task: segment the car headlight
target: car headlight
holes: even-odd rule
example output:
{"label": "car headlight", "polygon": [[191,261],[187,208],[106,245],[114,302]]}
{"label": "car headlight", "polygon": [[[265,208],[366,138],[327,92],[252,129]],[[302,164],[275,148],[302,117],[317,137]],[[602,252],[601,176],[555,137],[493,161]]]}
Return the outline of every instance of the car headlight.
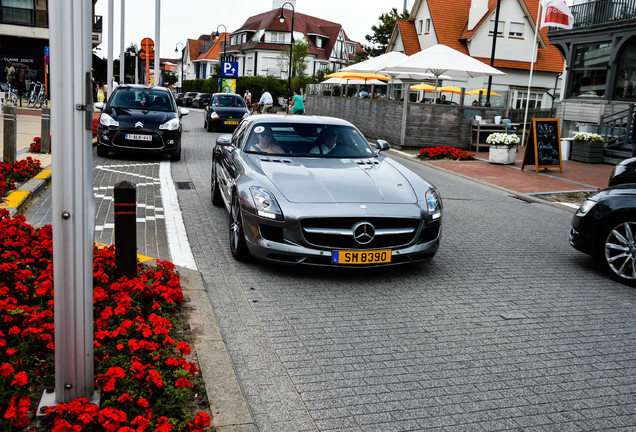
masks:
{"label": "car headlight", "polygon": [[107,127],[110,126],[119,126],[119,122],[113,119],[110,115],[103,113],[100,116],[99,120],[100,124]]}
{"label": "car headlight", "polygon": [[249,112],[247,112],[241,117],[244,119],[248,117],[249,117],[250,113],[249,115]]}
{"label": "car headlight", "polygon": [[178,130],[180,125],[179,119],[178,118],[174,118],[159,126],[160,131],[161,130]]}
{"label": "car headlight", "polygon": [[590,199],[586,199],[581,205],[577,211],[576,214],[578,216],[585,216],[597,203],[598,202]]}
{"label": "car headlight", "polygon": [[433,220],[437,219],[441,217],[441,201],[437,192],[433,189],[429,189],[426,193],[426,200],[428,212]]}
{"label": "car headlight", "polygon": [[219,117],[219,116],[216,112],[212,111],[214,112],[211,112],[210,117],[212,119],[218,119]]}
{"label": "car headlight", "polygon": [[282,212],[273,194],[262,187],[253,186],[249,188],[254,202],[256,211],[258,215],[264,218],[275,220],[284,220]]}

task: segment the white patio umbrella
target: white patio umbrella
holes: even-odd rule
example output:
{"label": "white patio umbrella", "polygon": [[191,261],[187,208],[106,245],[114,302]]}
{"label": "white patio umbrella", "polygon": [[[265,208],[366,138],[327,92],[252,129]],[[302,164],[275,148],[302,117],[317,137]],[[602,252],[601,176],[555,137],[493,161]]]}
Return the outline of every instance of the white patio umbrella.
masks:
{"label": "white patio umbrella", "polygon": [[[432,73],[435,77],[435,85],[437,88],[439,78],[443,73],[452,77],[475,77],[493,75],[504,75],[504,73],[484,63],[449,47],[442,44],[438,44],[433,46],[412,55],[398,63],[387,66],[379,72],[390,76],[387,71],[410,73]],[[404,145],[406,122],[406,107],[407,99],[405,96],[404,101],[405,106],[403,115],[401,144]]]}

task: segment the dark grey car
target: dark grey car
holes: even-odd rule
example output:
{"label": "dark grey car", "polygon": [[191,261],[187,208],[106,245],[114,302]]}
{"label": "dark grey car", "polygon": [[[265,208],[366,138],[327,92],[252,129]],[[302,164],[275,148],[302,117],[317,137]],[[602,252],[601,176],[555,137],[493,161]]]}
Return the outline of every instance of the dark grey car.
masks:
{"label": "dark grey car", "polygon": [[219,137],[214,148],[211,177],[211,192],[213,204],[226,208],[230,215],[229,231],[231,252],[236,259],[245,259],[251,255],[263,260],[280,263],[332,266],[371,266],[395,264],[431,259],[437,251],[441,237],[442,203],[439,193],[430,183],[380,152],[389,148],[388,142],[378,140],[377,149],[373,149],[359,131],[348,121],[327,117],[267,115],[247,117],[232,134]]}

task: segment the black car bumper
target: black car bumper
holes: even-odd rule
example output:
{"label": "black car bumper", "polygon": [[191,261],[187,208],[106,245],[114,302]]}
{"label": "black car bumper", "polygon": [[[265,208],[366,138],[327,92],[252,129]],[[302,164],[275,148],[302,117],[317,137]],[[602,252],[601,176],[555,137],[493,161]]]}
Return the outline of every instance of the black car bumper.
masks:
{"label": "black car bumper", "polygon": [[[107,150],[125,153],[139,153],[165,155],[166,154],[175,154],[180,150],[181,144],[181,130],[165,131],[152,131],[133,129],[108,129],[101,126],[98,131],[98,145]],[[139,138],[144,137],[144,139]]]}
{"label": "black car bumper", "polygon": [[598,230],[595,225],[589,222],[589,215],[582,217],[575,215],[572,220],[572,227],[570,233],[570,244],[576,249],[584,253],[595,256],[597,252],[598,234]]}

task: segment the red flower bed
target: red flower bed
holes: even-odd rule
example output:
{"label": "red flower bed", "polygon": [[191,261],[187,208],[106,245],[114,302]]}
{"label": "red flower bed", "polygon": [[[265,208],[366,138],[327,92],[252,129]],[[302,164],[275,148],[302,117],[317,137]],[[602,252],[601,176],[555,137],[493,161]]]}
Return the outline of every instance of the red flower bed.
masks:
{"label": "red flower bed", "polygon": [[30,145],[29,150],[30,153],[40,153],[41,151],[41,138],[39,137],[35,137],[34,136],[33,141]]}
{"label": "red flower bed", "polygon": [[419,150],[418,158],[427,160],[440,159],[472,160],[475,160],[475,155],[467,152],[463,150],[448,146],[442,146],[438,147],[424,148]]}
{"label": "red flower bed", "polygon": [[[201,431],[210,425],[210,416],[200,411],[192,420],[185,407],[194,392],[202,392],[197,366],[184,357],[190,353],[190,347],[186,341],[176,341],[173,336],[180,304],[184,299],[173,263],[158,260],[156,269],[138,265],[138,275],[131,279],[118,276],[115,266],[114,246],[94,250],[94,347],[96,383],[101,389],[101,406],[91,405],[86,398],[48,408],[45,423],[46,430],[63,431]],[[51,225],[36,230],[24,222],[24,216],[9,218],[6,209],[0,212],[0,430],[29,427],[31,421],[27,413],[36,409],[43,388],[55,386],[54,348],[52,236]]]}
{"label": "red flower bed", "polygon": [[26,181],[38,174],[41,170],[40,161],[27,157],[26,159],[16,162],[0,162],[0,202],[2,202],[5,195],[16,187],[16,183],[18,183]]}

